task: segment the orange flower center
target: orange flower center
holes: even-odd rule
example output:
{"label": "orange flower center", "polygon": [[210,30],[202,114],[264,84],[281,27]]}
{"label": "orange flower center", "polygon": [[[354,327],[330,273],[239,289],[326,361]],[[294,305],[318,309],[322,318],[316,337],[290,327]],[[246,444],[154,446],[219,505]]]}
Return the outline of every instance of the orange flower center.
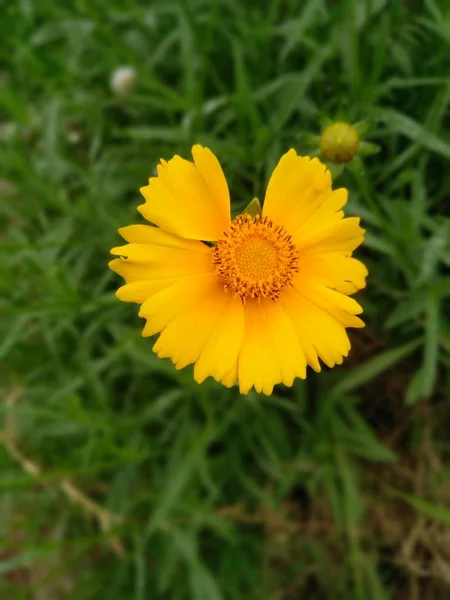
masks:
{"label": "orange flower center", "polygon": [[298,252],[289,235],[283,227],[274,225],[267,217],[253,219],[249,214],[239,216],[233,220],[229,229],[217,243],[213,250],[213,263],[216,267],[216,272],[224,283],[225,290],[230,290],[236,295],[240,296],[244,303],[250,299],[260,299],[268,297],[276,301],[284,287],[291,284],[292,277],[298,270]]}

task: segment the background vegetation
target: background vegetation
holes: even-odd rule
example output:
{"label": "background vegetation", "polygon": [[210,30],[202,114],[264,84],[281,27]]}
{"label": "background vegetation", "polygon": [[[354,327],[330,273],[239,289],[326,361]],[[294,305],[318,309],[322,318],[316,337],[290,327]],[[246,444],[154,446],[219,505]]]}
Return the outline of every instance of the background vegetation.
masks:
{"label": "background vegetation", "polygon": [[[449,368],[450,227],[449,194],[450,9],[446,0],[283,0],[87,1],[20,0],[3,4],[1,17],[0,236],[0,597],[5,599],[206,600],[389,600],[443,600],[450,597]],[[287,389],[279,386],[270,398],[251,393],[245,398],[212,382],[197,386],[188,368],[180,372],[151,354],[151,341],[140,337],[141,324],[135,306],[118,303],[113,294],[120,280],[106,268],[109,249],[118,243],[117,227],[138,221],[139,190],[161,157],[187,155],[194,141],[210,145],[224,166],[237,210],[262,193],[275,162],[290,147],[313,154],[324,118],[364,123],[366,141],[380,145],[380,153],[353,162],[337,175],[337,184],[350,188],[349,213],[361,215],[368,237],[359,255],[370,268],[369,288],[357,298],[364,305],[367,328],[352,334],[353,351],[346,363]],[[110,74],[121,64],[137,69],[135,91],[119,97],[110,90]]]}

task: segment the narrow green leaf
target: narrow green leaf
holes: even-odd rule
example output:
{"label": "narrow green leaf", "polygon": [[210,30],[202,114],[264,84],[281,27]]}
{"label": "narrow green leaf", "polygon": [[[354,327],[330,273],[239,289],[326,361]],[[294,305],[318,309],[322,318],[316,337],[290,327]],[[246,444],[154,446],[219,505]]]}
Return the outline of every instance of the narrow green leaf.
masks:
{"label": "narrow green leaf", "polygon": [[235,95],[234,99],[236,110],[247,117],[249,124],[257,131],[261,125],[261,121],[258,109],[256,104],[253,100],[253,94],[251,78],[244,57],[245,55],[241,44],[237,43],[232,46],[235,83]]}
{"label": "narrow green leaf", "polygon": [[423,290],[413,290],[408,296],[406,300],[399,303],[389,316],[386,321],[384,326],[388,329],[391,329],[399,326],[410,320],[415,319],[425,311],[426,301],[426,296]]}
{"label": "narrow green leaf", "polygon": [[376,154],[381,151],[381,147],[377,144],[365,141],[362,141],[360,144],[359,152],[363,157],[370,156]]}
{"label": "narrow green leaf", "polygon": [[254,198],[243,211],[242,214],[249,214],[254,220],[257,216],[261,216],[262,212],[262,209],[258,198]]}
{"label": "narrow green leaf", "polygon": [[172,539],[180,554],[189,567],[191,588],[193,598],[213,600],[222,600],[223,597],[220,591],[215,579],[204,563],[200,559],[198,555],[198,543],[193,534],[178,529],[171,532]]}
{"label": "narrow green leaf", "polygon": [[370,381],[383,372],[394,366],[395,364],[409,355],[421,345],[423,339],[421,337],[399,347],[383,352],[366,362],[358,366],[346,374],[335,387],[333,391],[333,395],[342,395]]}
{"label": "narrow green leaf", "polygon": [[391,491],[393,495],[402,499],[417,511],[443,523],[450,524],[450,510],[434,505],[427,501],[415,496],[394,490]]}
{"label": "narrow green leaf", "polygon": [[146,141],[175,142],[180,143],[185,137],[185,133],[181,128],[157,127],[139,126],[141,127],[131,127],[114,130],[114,134],[118,137],[123,138],[127,138],[139,141]]}
{"label": "narrow green leaf", "polygon": [[436,229],[433,235],[429,238],[422,254],[419,273],[414,283],[417,286],[433,281],[436,277],[440,261],[448,240],[448,231],[444,224]]}
{"label": "narrow green leaf", "polygon": [[433,152],[439,154],[448,159],[450,158],[450,143],[444,140],[421,124],[406,115],[391,109],[382,109],[379,113],[379,119],[387,125],[394,131],[402,135]]}
{"label": "narrow green leaf", "polygon": [[416,371],[410,381],[406,390],[405,397],[405,403],[410,406],[413,405],[421,399],[422,395],[423,366]]}
{"label": "narrow green leaf", "polygon": [[421,391],[424,397],[428,397],[432,395],[435,385],[437,371],[439,347],[439,340],[438,336],[439,328],[439,302],[431,292],[427,298],[426,311],[425,342],[424,350],[423,373]]}

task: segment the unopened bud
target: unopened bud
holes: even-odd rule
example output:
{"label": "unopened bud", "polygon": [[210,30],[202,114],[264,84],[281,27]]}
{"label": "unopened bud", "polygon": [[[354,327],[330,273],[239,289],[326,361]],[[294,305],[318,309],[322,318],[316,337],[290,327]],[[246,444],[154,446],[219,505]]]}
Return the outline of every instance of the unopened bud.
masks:
{"label": "unopened bud", "polygon": [[325,128],[320,137],[320,149],[324,156],[331,161],[337,163],[345,163],[350,161],[357,155],[360,144],[360,139],[356,128],[349,124],[344,122],[335,122]]}
{"label": "unopened bud", "polygon": [[115,94],[124,96],[132,92],[135,86],[136,80],[136,70],[132,67],[124,66],[118,68],[114,70],[111,76],[110,85],[112,90]]}

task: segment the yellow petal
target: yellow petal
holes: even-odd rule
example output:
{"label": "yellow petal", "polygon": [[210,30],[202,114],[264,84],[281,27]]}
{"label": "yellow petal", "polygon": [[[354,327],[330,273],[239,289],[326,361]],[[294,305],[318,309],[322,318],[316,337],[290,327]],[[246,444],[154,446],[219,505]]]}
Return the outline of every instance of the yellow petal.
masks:
{"label": "yellow petal", "polygon": [[320,227],[315,228],[308,232],[304,232],[302,236],[293,236],[294,242],[299,250],[308,249],[308,252],[341,252],[348,256],[362,243],[365,230],[360,227],[360,219],[356,217],[342,219],[337,222],[329,221],[324,221]]}
{"label": "yellow petal", "polygon": [[185,238],[209,241],[217,240],[230,225],[230,200],[227,184],[221,167],[216,157],[209,149],[197,145],[192,148],[194,163],[177,156],[168,161],[162,161],[158,168],[158,177],[150,178],[149,185],[140,188],[146,202],[137,208],[145,218],[165,230]]}
{"label": "yellow petal", "polygon": [[[191,291],[197,295],[194,302],[190,301],[186,294],[179,295],[179,291],[173,286],[171,304],[177,306],[176,310],[170,309],[169,321],[164,327],[153,349],[162,358],[170,358],[178,369],[202,359],[195,375],[200,381],[209,374],[219,379],[228,375],[228,370],[236,359],[243,327],[243,320],[239,313],[242,309],[242,305],[233,297],[225,292],[220,282],[211,278],[204,281],[201,285],[202,293],[198,293],[199,284]],[[231,326],[230,331],[226,331],[225,325]]]}
{"label": "yellow petal", "polygon": [[228,301],[223,307],[220,317],[215,327],[211,332],[207,341],[194,367],[194,378],[199,383],[203,382],[208,376],[212,376],[216,381],[221,381],[230,388],[237,380],[237,373],[238,357],[241,347],[244,331],[244,311],[241,299],[230,294],[226,294]]}
{"label": "yellow petal", "polygon": [[344,255],[343,253],[333,252],[318,253],[318,252],[304,253],[300,253],[298,264],[299,272],[297,279],[303,281],[311,281],[319,283],[336,290],[345,294],[353,294],[358,290],[364,288],[366,284],[365,279],[368,273],[365,265],[358,260]]}
{"label": "yellow petal", "polygon": [[119,233],[128,243],[146,244],[154,246],[158,246],[190,251],[207,251],[208,247],[204,244],[199,245],[197,241],[187,239],[174,235],[163,230],[158,227],[142,224],[135,224],[118,229]]}
{"label": "yellow petal", "polygon": [[263,210],[263,215],[274,221],[278,225],[282,225],[291,236],[294,243],[301,249],[320,243],[326,248],[350,253],[362,242],[364,230],[359,227],[359,218],[343,219],[344,214],[341,210],[347,201],[348,193],[344,188],[333,191],[331,187],[331,176],[325,165],[315,158],[299,157],[294,150],[290,150],[281,159],[274,171],[268,185]]}
{"label": "yellow petal", "polygon": [[192,147],[192,154],[196,168],[204,180],[209,192],[213,194],[217,209],[225,219],[230,219],[230,199],[228,186],[221,166],[217,158],[209,148],[197,144]]}
{"label": "yellow petal", "polygon": [[229,387],[229,388],[233,386],[237,383],[238,377],[238,357],[236,357],[236,361],[235,362],[228,373],[221,378],[221,383],[227,387]]}
{"label": "yellow petal", "polygon": [[348,192],[345,188],[341,188],[334,191],[330,191],[325,195],[318,195],[316,207],[306,218],[297,218],[296,210],[293,209],[289,217],[291,221],[289,232],[290,232],[295,243],[302,242],[307,238],[326,227],[336,226],[342,221],[344,214],[341,209],[346,204],[348,197]]}
{"label": "yellow petal", "polygon": [[200,242],[194,242],[195,246],[190,250],[173,247],[144,244],[137,244],[133,243],[111,249],[111,254],[123,257],[133,264],[145,264],[149,266],[158,263],[164,262],[167,272],[173,268],[177,270],[181,267],[192,265],[192,263],[199,265],[205,265],[210,263],[212,253],[211,248]]}
{"label": "yellow petal", "polygon": [[298,156],[296,151],[292,149],[281,158],[272,175],[268,185],[263,207],[263,214],[279,225],[285,226],[290,235],[316,212],[328,198],[331,193],[331,176],[325,165],[316,158],[312,159],[306,156]]}
{"label": "yellow petal", "polygon": [[307,281],[298,276],[293,282],[294,288],[312,303],[329,314],[344,327],[360,328],[364,327],[364,323],[357,315],[363,312],[362,307],[353,299],[342,293],[315,281]]}
{"label": "yellow petal", "polygon": [[[331,314],[313,302],[294,287],[284,291],[279,301],[295,325],[295,329],[302,344],[308,364],[317,370],[317,357],[321,359],[327,366],[332,367],[343,362],[343,357],[347,356],[350,349],[350,344],[344,326]],[[307,347],[303,346],[306,340]]]}
{"label": "yellow petal", "polygon": [[197,274],[212,272],[211,253],[211,248],[200,242],[192,240],[186,240],[163,231],[159,228],[142,225],[135,225],[119,230],[125,239],[133,240],[133,243],[112,249],[111,253],[122,257],[113,260],[109,263],[109,267],[124,278],[126,282],[116,293],[120,300],[141,303],[153,294],[175,283],[181,278]]}
{"label": "yellow petal", "polygon": [[189,313],[195,310],[204,297],[210,293],[214,293],[217,285],[217,278],[215,274],[211,272],[187,276],[178,279],[171,285],[166,287],[157,293],[148,298],[142,305],[139,312],[140,317],[147,319],[146,325],[143,331],[143,336],[147,337],[159,332],[178,316]]}
{"label": "yellow petal", "polygon": [[254,386],[257,392],[262,392],[270,396],[275,384],[282,383],[291,386],[295,377],[305,378],[306,374],[306,362],[304,353],[290,321],[280,304],[268,299],[260,302],[256,301],[250,301],[244,306],[245,316],[245,332],[238,364],[238,375],[241,394],[246,394]]}
{"label": "yellow petal", "polygon": [[170,286],[178,280],[175,279],[144,280],[140,279],[122,286],[116,291],[116,297],[120,300],[126,302],[132,302],[140,304],[146,301],[149,297],[158,292],[165,286]]}

